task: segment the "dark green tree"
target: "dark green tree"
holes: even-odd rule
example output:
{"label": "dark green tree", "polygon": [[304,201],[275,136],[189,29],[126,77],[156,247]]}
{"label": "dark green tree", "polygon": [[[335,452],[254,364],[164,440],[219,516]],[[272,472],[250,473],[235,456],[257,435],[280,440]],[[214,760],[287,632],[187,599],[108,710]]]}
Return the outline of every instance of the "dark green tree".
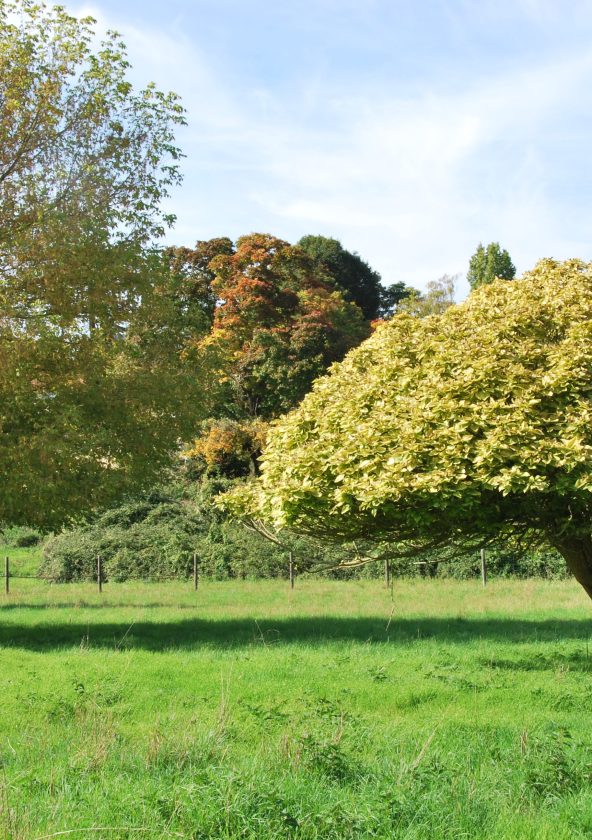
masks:
{"label": "dark green tree", "polygon": [[467,278],[472,289],[492,282],[496,278],[508,280],[515,279],[516,269],[507,250],[502,250],[498,242],[491,242],[485,248],[481,242],[475,253],[471,258]]}
{"label": "dark green tree", "polygon": [[420,296],[419,290],[407,285],[403,282],[399,282],[380,289],[380,303],[378,312],[378,316],[382,319],[387,319],[393,316],[399,309],[402,302],[409,298],[415,298]]}
{"label": "dark green tree", "polygon": [[356,303],[362,311],[365,319],[370,321],[379,317],[380,313],[382,288],[380,275],[367,264],[357,253],[345,250],[338,240],[322,236],[307,235],[301,238],[297,244],[313,261],[316,267],[324,271],[347,300]]}

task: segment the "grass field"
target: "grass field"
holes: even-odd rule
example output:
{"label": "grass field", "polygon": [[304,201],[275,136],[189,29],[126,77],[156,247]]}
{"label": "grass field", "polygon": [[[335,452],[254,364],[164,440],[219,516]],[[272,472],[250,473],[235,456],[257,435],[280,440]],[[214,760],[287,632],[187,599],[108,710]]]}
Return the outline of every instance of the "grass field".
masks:
{"label": "grass field", "polygon": [[113,584],[100,597],[91,585],[53,585],[15,579],[10,596],[0,594],[0,838],[7,840],[53,837],[86,838],[318,838],[324,840],[375,838],[524,838],[557,840],[592,836],[592,605],[574,583],[493,581],[484,592],[479,583],[396,581],[392,595],[378,581],[353,583],[301,580],[293,593],[284,582],[203,583],[198,594],[187,584]]}

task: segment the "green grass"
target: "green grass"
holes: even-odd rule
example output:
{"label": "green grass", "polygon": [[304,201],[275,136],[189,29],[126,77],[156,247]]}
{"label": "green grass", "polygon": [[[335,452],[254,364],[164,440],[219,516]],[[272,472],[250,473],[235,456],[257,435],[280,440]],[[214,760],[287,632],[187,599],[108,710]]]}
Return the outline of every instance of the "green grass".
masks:
{"label": "green grass", "polygon": [[42,558],[42,549],[38,546],[31,548],[19,548],[0,544],[0,574],[4,577],[5,565],[5,557],[9,557],[10,569],[11,574],[32,576],[36,575],[40,566]]}
{"label": "green grass", "polygon": [[395,582],[393,597],[377,582],[343,583],[302,579],[293,593],[283,582],[204,583],[196,594],[189,584],[107,584],[101,597],[91,585],[54,585],[15,579],[10,596],[0,596],[0,838],[12,840],[52,835],[79,838],[293,838],[328,840],[465,838],[555,840],[592,836],[592,605],[574,583],[493,581],[484,592],[478,582],[423,581]]}

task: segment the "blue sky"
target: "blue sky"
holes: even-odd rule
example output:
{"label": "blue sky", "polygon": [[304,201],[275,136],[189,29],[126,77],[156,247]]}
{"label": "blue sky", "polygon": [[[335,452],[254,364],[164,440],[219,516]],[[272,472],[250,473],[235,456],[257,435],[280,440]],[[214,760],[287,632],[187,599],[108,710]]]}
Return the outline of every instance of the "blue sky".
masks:
{"label": "blue sky", "polygon": [[[69,6],[72,11],[96,16],[100,28],[117,28],[127,42],[135,82],[153,81],[182,95],[189,124],[178,136],[185,153],[183,186],[171,197],[170,208],[179,218],[169,240],[189,246],[199,239],[265,230],[293,242],[308,233],[335,236],[379,270],[385,283],[403,281],[420,287],[444,274],[464,273],[478,242],[498,241],[509,251],[521,273],[542,256],[592,258],[592,0],[415,0],[276,0],[276,6],[262,0],[172,0],[168,2],[98,0]],[[466,292],[464,277],[458,284],[459,298]]]}

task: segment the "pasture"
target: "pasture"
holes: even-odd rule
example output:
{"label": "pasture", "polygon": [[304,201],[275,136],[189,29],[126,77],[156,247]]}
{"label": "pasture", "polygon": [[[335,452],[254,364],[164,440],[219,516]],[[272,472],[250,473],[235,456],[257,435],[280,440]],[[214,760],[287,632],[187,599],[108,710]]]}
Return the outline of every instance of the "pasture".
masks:
{"label": "pasture", "polygon": [[137,838],[357,840],[364,838],[466,838],[556,840],[592,835],[592,606],[574,582],[492,581],[484,591],[479,581],[395,581],[392,593],[378,581],[342,582],[301,579],[292,593],[285,582],[202,582],[196,594],[188,584],[107,584],[101,597],[92,585],[51,585],[29,580],[15,581],[11,595],[0,594],[0,836],[5,840],[45,838]]}

